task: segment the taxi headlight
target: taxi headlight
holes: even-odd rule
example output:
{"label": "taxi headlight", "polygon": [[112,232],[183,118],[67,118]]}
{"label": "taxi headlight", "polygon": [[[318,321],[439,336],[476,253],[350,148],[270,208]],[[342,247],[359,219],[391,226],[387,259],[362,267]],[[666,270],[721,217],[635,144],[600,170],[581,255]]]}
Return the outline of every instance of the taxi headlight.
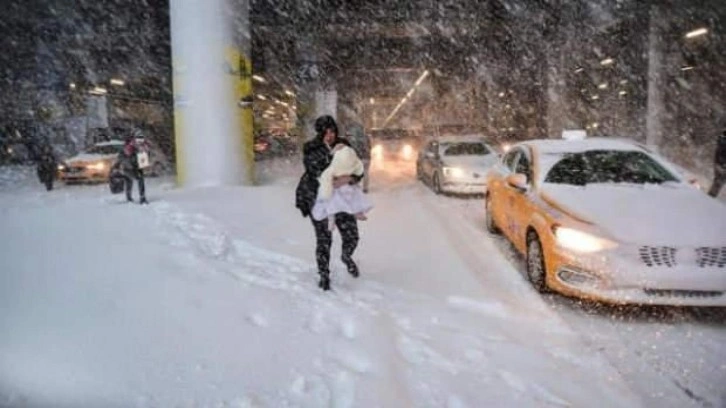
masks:
{"label": "taxi headlight", "polygon": [[383,154],[383,146],[379,144],[377,144],[373,146],[371,150],[371,153],[374,158],[382,158]]}
{"label": "taxi headlight", "polygon": [[445,176],[448,177],[455,178],[459,178],[464,176],[464,170],[460,168],[456,167],[444,167],[443,170]]}
{"label": "taxi headlight", "polygon": [[405,144],[402,148],[401,153],[402,157],[407,160],[412,158],[413,156],[413,147],[409,144]]}
{"label": "taxi headlight", "polygon": [[101,171],[105,169],[106,168],[106,164],[103,162],[98,162],[88,166],[89,169],[94,170]]}
{"label": "taxi headlight", "polygon": [[578,252],[585,253],[593,253],[615,248],[617,247],[617,243],[611,241],[585,232],[570,228],[562,227],[554,227],[553,229],[558,245],[564,248]]}

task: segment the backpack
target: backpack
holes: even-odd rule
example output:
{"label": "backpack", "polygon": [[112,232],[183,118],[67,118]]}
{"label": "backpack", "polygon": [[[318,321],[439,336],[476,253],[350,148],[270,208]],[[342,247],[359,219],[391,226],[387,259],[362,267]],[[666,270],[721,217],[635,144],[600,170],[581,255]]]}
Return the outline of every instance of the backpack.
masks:
{"label": "backpack", "polygon": [[150,167],[150,159],[149,155],[148,148],[145,143],[137,144],[137,154],[136,152],[138,167],[141,169],[145,169]]}

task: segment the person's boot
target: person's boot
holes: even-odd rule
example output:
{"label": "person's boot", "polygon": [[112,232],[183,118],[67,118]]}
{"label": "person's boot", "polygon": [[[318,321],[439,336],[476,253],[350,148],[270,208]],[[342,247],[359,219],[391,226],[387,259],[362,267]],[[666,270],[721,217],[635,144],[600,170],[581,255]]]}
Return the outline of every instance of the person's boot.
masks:
{"label": "person's boot", "polygon": [[346,266],[348,273],[355,278],[359,278],[359,270],[356,263],[352,260],[353,259],[343,257],[342,260],[343,262]]}
{"label": "person's boot", "polygon": [[127,196],[127,198],[126,196],[127,202],[132,202],[134,201],[132,197],[131,196]]}
{"label": "person's boot", "polygon": [[140,200],[139,204],[145,205],[143,204],[148,204],[148,202],[146,198],[144,197],[143,196]]}
{"label": "person's boot", "polygon": [[322,275],[321,273],[320,280],[318,286],[324,291],[328,291],[331,289],[330,284],[330,279],[328,275]]}

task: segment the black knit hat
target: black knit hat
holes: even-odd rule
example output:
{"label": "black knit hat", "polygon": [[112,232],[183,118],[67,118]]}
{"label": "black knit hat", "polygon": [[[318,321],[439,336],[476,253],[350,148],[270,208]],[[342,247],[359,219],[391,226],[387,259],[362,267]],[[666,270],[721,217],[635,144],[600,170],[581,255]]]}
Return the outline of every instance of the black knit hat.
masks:
{"label": "black knit hat", "polygon": [[333,130],[337,137],[338,133],[338,127],[333,117],[328,115],[324,115],[317,118],[315,122],[314,127],[315,131],[318,136],[322,136],[327,128]]}

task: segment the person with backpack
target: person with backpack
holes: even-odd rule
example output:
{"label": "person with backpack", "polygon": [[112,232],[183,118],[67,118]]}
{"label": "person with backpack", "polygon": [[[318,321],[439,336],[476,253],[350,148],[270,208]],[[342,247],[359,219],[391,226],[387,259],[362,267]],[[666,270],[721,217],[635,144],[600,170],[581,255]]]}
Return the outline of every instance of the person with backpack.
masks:
{"label": "person with backpack", "polygon": [[45,185],[47,191],[53,190],[53,184],[56,177],[57,166],[58,164],[54,154],[50,145],[44,145],[38,157],[37,164],[37,174],[41,183]]}
{"label": "person with backpack", "polygon": [[148,204],[145,193],[145,185],[143,169],[139,165],[139,153],[145,154],[137,144],[135,136],[131,135],[126,138],[123,149],[119,154],[116,164],[113,166],[119,171],[125,180],[125,187],[126,197],[128,202],[133,202],[132,192],[134,179],[137,182],[140,199],[139,204]]}

